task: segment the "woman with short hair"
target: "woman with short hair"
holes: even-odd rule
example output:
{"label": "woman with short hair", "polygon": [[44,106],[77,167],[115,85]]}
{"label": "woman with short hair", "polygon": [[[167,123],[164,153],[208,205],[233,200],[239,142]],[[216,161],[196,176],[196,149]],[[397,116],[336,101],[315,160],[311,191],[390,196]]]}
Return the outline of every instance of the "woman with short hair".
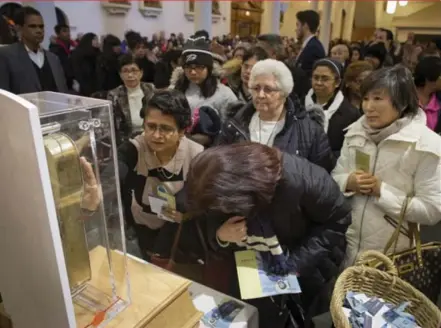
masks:
{"label": "woman with short hair", "polygon": [[[183,187],[191,160],[203,150],[202,146],[186,138],[185,131],[191,124],[191,110],[185,96],[177,90],[163,90],[155,93],[143,109],[142,114],[144,132],[132,139],[123,143],[118,149],[119,176],[122,188],[121,194],[125,196],[129,193],[131,203],[127,203],[127,198],[124,205],[125,217],[129,222],[133,222],[141,253],[144,259],[149,260],[151,255],[167,258],[170,254],[173,239],[178,225],[161,219],[151,206],[151,197],[162,198],[159,189],[175,197],[176,201],[176,208],[164,209],[166,216],[170,219],[178,222],[182,220],[184,209]],[[185,248],[188,240],[192,243],[196,234],[183,231],[180,245]],[[185,229],[191,229],[192,225],[185,225]],[[192,249],[200,250],[200,244]],[[187,240],[185,236],[191,236]]]}
{"label": "woman with short hair", "polygon": [[[209,246],[219,254],[232,255],[237,248],[259,251],[269,275],[274,274],[281,275],[289,273],[297,274],[302,289],[301,304],[292,295],[268,297],[247,301],[259,309],[259,327],[286,328],[291,314],[299,321],[297,308],[294,303],[303,308],[307,319],[327,308],[325,296],[329,282],[338,274],[345,250],[345,233],[351,221],[349,205],[330,175],[323,169],[300,157],[284,153],[273,147],[257,143],[243,142],[236,144],[217,147],[204,151],[193,160],[189,170],[187,186],[189,211],[209,213],[206,219]],[[233,278],[231,294],[236,297],[240,296],[237,287],[237,278]]]}
{"label": "woman with short hair", "polygon": [[112,102],[115,125],[116,140],[118,145],[127,140],[144,131],[143,120],[141,116],[141,112],[153,94],[154,87],[151,83],[140,82],[143,76],[142,63],[141,59],[135,57],[131,54],[124,54],[119,59],[119,72],[123,84],[112,90],[108,94],[106,98]]}
{"label": "woman with short hair", "polygon": [[294,103],[289,96],[292,91],[294,84],[291,72],[283,62],[272,59],[266,59],[256,63],[253,67],[249,79],[249,89],[252,95],[252,101],[245,105],[232,117],[225,122],[218,140],[218,144],[231,144],[243,141],[252,141],[270,146],[274,146],[285,152],[301,156],[331,172],[335,164],[333,155],[330,149],[327,137],[319,123],[315,120],[317,117],[314,111],[307,112],[297,99]]}
{"label": "woman with short hair", "polygon": [[360,93],[360,86],[363,81],[374,69],[371,63],[363,60],[359,60],[351,63],[347,68],[344,74],[344,77],[342,89],[343,94],[355,108],[360,109],[362,100]]}
{"label": "woman with short hair", "polygon": [[239,70],[233,74],[228,77],[228,85],[231,89],[241,101],[246,102],[250,101],[252,98],[251,92],[248,87],[248,84],[251,71],[255,64],[259,61],[267,59],[269,57],[267,53],[263,48],[259,47],[254,47],[245,51],[242,57],[242,63]]}
{"label": "woman with short hair", "polygon": [[[406,198],[410,198],[404,218],[405,222],[411,222],[429,225],[436,224],[441,218],[441,138],[427,127],[425,115],[419,107],[417,95],[411,72],[403,66],[399,65],[389,68],[384,68],[373,72],[363,81],[361,88],[363,116],[351,126],[346,135],[340,158],[332,174],[343,192],[352,197],[352,223],[347,232],[348,248],[344,266],[352,266],[359,253],[368,250],[383,251],[394,231]],[[400,234],[396,250],[401,251],[409,247],[410,240],[408,234]]]}

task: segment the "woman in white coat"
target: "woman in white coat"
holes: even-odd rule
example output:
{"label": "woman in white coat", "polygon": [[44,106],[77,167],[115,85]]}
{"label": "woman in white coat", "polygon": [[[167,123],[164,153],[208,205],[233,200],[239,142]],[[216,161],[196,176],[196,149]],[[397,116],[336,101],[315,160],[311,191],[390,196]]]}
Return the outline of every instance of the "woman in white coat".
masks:
{"label": "woman in white coat", "polygon": [[[419,108],[417,96],[411,72],[402,66],[396,66],[375,71],[363,81],[361,88],[362,100],[362,108],[365,115],[349,127],[337,165],[332,174],[341,189],[352,201],[352,215],[353,221],[347,232],[347,248],[345,266],[353,265],[359,252],[367,250],[383,250],[395,229],[403,203],[408,195],[410,197],[404,221],[430,225],[437,223],[441,218],[441,137],[425,126],[426,119],[423,111]],[[400,233],[397,251],[410,247],[409,237]]]}

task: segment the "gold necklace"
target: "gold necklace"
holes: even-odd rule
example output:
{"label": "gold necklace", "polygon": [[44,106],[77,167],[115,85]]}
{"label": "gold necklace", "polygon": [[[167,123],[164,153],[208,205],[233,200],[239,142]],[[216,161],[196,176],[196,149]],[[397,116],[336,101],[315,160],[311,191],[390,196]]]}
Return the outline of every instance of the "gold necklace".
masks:
{"label": "gold necklace", "polygon": [[[161,174],[166,180],[170,180],[174,175],[175,177],[176,165],[176,160],[174,161],[173,166],[173,173],[172,171],[171,175],[167,175],[167,173],[158,157],[156,152],[154,152],[154,155],[160,165],[158,168],[158,170]],[[167,164],[174,159],[175,156],[172,156],[170,160]]]}

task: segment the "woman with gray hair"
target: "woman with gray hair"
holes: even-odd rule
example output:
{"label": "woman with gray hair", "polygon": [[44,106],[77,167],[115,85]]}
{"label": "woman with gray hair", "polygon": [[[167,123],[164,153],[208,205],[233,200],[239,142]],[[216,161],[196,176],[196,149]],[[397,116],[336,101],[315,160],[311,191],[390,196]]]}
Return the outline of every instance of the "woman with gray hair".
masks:
{"label": "woman with gray hair", "polygon": [[[403,206],[408,198],[407,208],[404,218],[405,222],[434,225],[441,219],[441,137],[426,127],[426,118],[419,106],[416,90],[411,72],[402,65],[373,71],[362,83],[361,88],[363,117],[351,125],[346,135],[340,158],[332,174],[342,191],[352,198],[352,223],[346,234],[348,245],[345,266],[353,265],[358,253],[367,250],[383,251],[388,241],[393,234]],[[409,247],[410,240],[407,234],[400,234],[396,251],[400,251]]]}
{"label": "woman with gray hair", "polygon": [[293,101],[289,96],[294,86],[292,74],[284,63],[273,59],[266,59],[256,63],[251,70],[248,86],[253,99],[224,123],[218,142],[220,144],[230,144],[245,141],[251,141],[276,147],[285,152],[303,157],[331,172],[335,163],[324,128],[314,119],[319,117],[313,115],[316,108],[312,107],[309,114],[298,100]]}

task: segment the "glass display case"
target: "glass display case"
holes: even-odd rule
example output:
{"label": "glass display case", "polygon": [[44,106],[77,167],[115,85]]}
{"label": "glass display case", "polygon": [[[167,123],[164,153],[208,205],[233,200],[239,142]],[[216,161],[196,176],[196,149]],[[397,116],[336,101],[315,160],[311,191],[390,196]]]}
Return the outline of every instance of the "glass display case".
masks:
{"label": "glass display case", "polygon": [[19,95],[35,105],[39,111],[40,121],[53,195],[56,209],[70,289],[74,306],[77,327],[103,327],[130,304],[131,300],[127,267],[126,246],[118,174],[113,119],[110,102],[102,100],[50,92]]}

